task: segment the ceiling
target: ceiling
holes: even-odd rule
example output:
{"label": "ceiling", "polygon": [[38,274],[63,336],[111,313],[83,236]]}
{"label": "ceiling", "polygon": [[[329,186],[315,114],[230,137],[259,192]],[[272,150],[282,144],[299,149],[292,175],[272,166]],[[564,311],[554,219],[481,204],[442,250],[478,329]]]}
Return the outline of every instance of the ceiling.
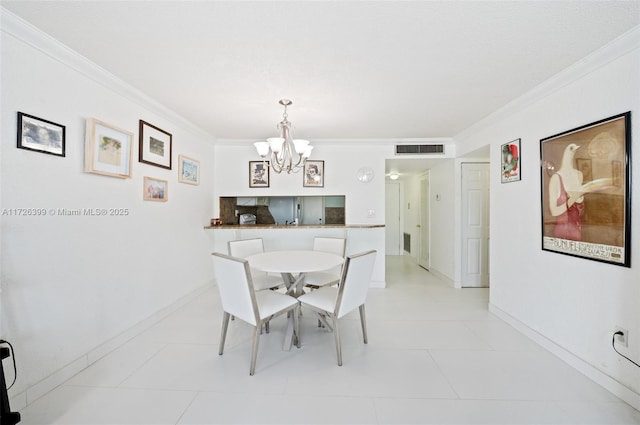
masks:
{"label": "ceiling", "polygon": [[253,141],[276,135],[276,125],[282,117],[281,97],[294,100],[288,112],[294,136],[320,143],[324,140],[400,140],[452,137],[640,23],[640,1],[238,1],[30,1],[2,0],[1,5],[223,141]]}

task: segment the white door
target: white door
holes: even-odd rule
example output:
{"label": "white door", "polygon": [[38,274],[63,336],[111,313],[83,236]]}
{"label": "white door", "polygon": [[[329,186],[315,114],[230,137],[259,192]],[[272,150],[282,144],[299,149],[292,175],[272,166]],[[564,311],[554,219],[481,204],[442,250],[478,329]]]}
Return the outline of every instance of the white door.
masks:
{"label": "white door", "polygon": [[489,287],[489,281],[489,163],[462,163],[462,276],[462,287]]}
{"label": "white door", "polygon": [[418,264],[422,267],[428,270],[430,266],[430,222],[429,215],[430,203],[429,205],[430,187],[429,175],[428,172],[420,179],[420,216],[419,235],[420,247],[419,251]]}
{"label": "white door", "polygon": [[388,255],[401,255],[401,247],[400,243],[401,239],[400,234],[400,185],[396,182],[392,183],[390,182],[385,185],[385,254]]}

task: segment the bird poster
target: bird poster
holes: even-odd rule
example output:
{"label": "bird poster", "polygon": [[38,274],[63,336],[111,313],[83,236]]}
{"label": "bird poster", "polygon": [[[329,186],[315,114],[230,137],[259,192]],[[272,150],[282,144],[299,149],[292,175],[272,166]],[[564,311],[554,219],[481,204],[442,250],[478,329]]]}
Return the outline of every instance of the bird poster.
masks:
{"label": "bird poster", "polygon": [[502,145],[501,150],[501,160],[502,168],[501,175],[502,173],[501,182],[504,183],[522,180],[521,179],[520,166],[520,139],[518,139]]}
{"label": "bird poster", "polygon": [[542,215],[542,249],[555,252],[623,266],[630,267],[630,252],[628,248],[630,235],[630,147],[631,143],[630,124],[630,111],[545,138],[540,141],[541,163]]}

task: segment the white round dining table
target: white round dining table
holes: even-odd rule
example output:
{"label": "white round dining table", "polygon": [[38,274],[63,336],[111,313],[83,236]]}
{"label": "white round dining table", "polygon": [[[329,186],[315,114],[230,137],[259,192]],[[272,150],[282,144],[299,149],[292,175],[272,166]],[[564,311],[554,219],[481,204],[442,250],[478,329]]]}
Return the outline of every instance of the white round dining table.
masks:
{"label": "white round dining table", "polygon": [[306,250],[285,250],[283,251],[272,251],[256,254],[246,257],[252,268],[267,272],[278,273],[305,273],[315,271],[322,271],[330,269],[343,263],[344,259],[340,256],[335,254],[320,251]]}
{"label": "white round dining table", "polygon": [[[282,251],[271,251],[247,256],[246,259],[252,269],[273,273],[280,273],[287,288],[287,294],[297,297],[304,293],[302,287],[304,283],[304,278],[307,272],[324,271],[343,264],[344,258],[336,254],[310,250],[286,250]],[[284,349],[290,349],[293,341],[293,327],[291,319],[285,335]]]}
{"label": "white round dining table", "polygon": [[281,251],[271,251],[247,256],[246,259],[252,268],[263,271],[273,273],[280,273],[287,287],[287,294],[297,296],[302,295],[302,287],[305,276],[307,272],[323,271],[328,270],[343,263],[344,258],[336,254],[319,251],[307,250],[285,250]]}

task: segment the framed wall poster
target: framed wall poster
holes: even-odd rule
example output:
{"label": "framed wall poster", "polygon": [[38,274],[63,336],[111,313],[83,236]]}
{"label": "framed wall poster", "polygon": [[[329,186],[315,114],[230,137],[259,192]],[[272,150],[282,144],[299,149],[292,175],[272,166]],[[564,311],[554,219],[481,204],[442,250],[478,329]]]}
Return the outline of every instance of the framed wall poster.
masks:
{"label": "framed wall poster", "polygon": [[168,198],[168,182],[164,180],[144,176],[143,199],[146,201],[167,202]]}
{"label": "framed wall poster", "polygon": [[200,181],[200,162],[192,158],[188,157],[184,155],[179,155],[179,163],[178,172],[179,170],[178,181],[180,182],[189,184],[198,185]]}
{"label": "framed wall poster", "polygon": [[540,140],[541,163],[542,223],[542,249],[568,255],[624,266],[630,268],[631,203],[630,194],[631,130],[631,112],[627,112]]}
{"label": "framed wall poster", "polygon": [[88,118],[86,124],[84,171],[86,172],[121,178],[131,178],[131,172],[133,133],[127,131],[116,127],[94,118]]}
{"label": "framed wall poster", "polygon": [[145,163],[156,166],[168,169],[172,169],[172,135],[169,133],[140,119],[139,124],[139,162]]}
{"label": "framed wall poster", "polygon": [[307,160],[304,165],[303,182],[303,187],[324,187],[324,161],[320,161],[314,160],[313,161]]}
{"label": "framed wall poster", "polygon": [[18,112],[18,123],[17,148],[35,151],[47,154],[65,157],[65,126],[24,113]]}
{"label": "framed wall poster", "polygon": [[252,188],[265,187],[269,187],[270,183],[270,178],[269,161],[249,161],[249,187]]}
{"label": "framed wall poster", "polygon": [[521,139],[516,139],[516,140],[503,144],[501,148],[501,162],[502,166],[501,171],[501,183],[506,183],[521,180],[520,151],[521,153]]}

